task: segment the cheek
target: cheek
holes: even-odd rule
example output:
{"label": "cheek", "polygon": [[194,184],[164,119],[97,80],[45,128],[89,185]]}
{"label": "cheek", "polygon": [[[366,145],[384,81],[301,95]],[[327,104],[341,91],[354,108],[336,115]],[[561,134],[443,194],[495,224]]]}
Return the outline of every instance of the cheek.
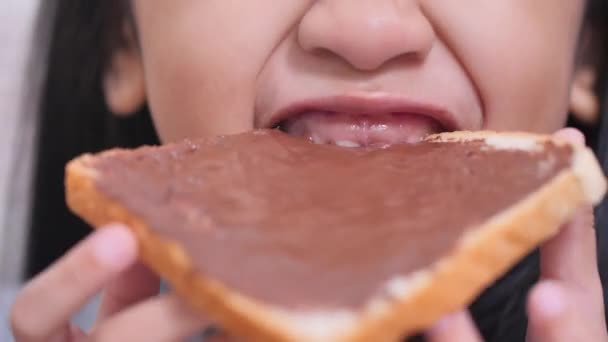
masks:
{"label": "cheek", "polygon": [[477,87],[483,102],[486,128],[501,130],[527,130],[541,132],[550,132],[562,126],[566,118],[570,80],[574,65],[574,56],[582,14],[583,0],[561,2],[557,6],[554,0],[495,0],[491,1],[469,0],[467,4],[437,0],[428,0],[429,12],[436,14],[435,22],[440,24],[438,28],[441,34],[467,70]]}
{"label": "cheek", "polygon": [[[217,58],[206,51],[196,51],[188,50],[186,55],[166,56],[166,52],[150,53],[145,62],[148,101],[159,135],[163,141],[174,141],[185,137],[206,136],[228,133],[234,133],[248,128],[250,120],[248,109],[251,105],[252,93],[252,82],[244,73],[240,73],[240,79],[236,71],[216,62]],[[159,54],[165,54],[164,58],[154,58]],[[228,63],[233,63],[229,59],[223,58]]]}
{"label": "cheek", "polygon": [[292,1],[278,2],[271,0],[254,0],[245,2],[238,0],[183,0],[175,3],[162,0],[141,0],[136,2],[135,10],[145,70],[148,101],[158,131],[163,141],[171,141],[189,137],[235,133],[252,128],[257,76],[268,57],[305,6],[294,6]]}

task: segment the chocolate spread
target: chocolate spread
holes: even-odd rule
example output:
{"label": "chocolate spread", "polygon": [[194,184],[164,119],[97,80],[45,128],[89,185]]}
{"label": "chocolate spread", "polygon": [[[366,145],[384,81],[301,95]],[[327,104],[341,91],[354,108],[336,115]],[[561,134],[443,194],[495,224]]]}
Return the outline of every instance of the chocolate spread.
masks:
{"label": "chocolate spread", "polygon": [[464,230],[471,229],[536,189],[568,165],[572,153],[569,147],[546,146],[541,152],[526,152],[514,150],[489,150],[482,142],[399,145],[381,149],[348,148],[329,145],[318,145],[274,131],[258,132],[187,142],[159,147],[144,147],[129,153],[104,154],[92,164],[102,175],[97,180],[98,189],[144,219],[153,231],[182,245],[193,260],[198,271],[242,293],[263,301],[291,308],[359,308],[395,275],[408,273],[429,265],[451,251]]}

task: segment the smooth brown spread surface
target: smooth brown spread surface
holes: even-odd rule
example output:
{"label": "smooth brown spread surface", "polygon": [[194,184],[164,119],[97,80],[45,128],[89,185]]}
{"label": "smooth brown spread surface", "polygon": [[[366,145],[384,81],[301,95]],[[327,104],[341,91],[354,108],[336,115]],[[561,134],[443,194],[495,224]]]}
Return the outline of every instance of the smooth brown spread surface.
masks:
{"label": "smooth brown spread surface", "polygon": [[375,150],[351,149],[327,145],[319,146],[272,130],[154,148],[142,148],[132,152],[103,154],[91,164],[101,175],[97,181],[98,189],[147,222],[154,232],[180,243],[192,258],[198,271],[242,293],[263,301],[292,308],[358,308],[382,288],[387,280],[398,274],[405,274],[427,266],[449,252],[464,231],[473,227],[537,189],[569,164],[571,152],[568,147],[545,146],[544,152],[490,151],[480,142],[404,145]]}

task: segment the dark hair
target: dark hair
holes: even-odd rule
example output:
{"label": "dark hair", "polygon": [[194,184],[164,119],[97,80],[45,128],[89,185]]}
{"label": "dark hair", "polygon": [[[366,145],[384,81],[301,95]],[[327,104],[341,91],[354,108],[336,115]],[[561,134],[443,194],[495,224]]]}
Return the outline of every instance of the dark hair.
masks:
{"label": "dark hair", "polygon": [[[43,15],[54,13],[50,45],[48,51],[48,66],[41,97],[39,116],[39,139],[34,184],[35,194],[32,205],[31,231],[28,248],[27,277],[32,276],[45,268],[90,231],[82,221],[70,214],[64,203],[63,177],[65,162],[82,153],[97,151],[115,146],[133,146],[158,143],[147,107],[127,118],[118,118],[110,114],[105,102],[101,87],[103,73],[113,49],[127,43],[122,37],[121,24],[129,16],[128,0],[56,0],[44,2]],[[484,293],[471,307],[471,312],[487,341],[524,341],[526,321],[524,306],[526,293],[538,278],[538,253],[534,252],[520,263],[507,275]],[[606,100],[608,46],[606,42],[608,23],[606,2],[601,0],[591,0],[587,16],[589,27],[601,39],[592,44],[603,58],[597,60],[602,76],[598,83],[598,92]],[[599,126],[583,127],[604,160],[608,161],[608,123],[603,119],[601,140],[596,144],[596,133]],[[599,245],[608,245],[608,238],[604,234],[603,224],[598,224]],[[599,222],[608,222],[604,214],[608,208],[602,208],[598,215]],[[603,266],[608,252],[603,248],[599,248]]]}
{"label": "dark hair", "polygon": [[34,275],[46,267],[91,230],[84,223],[69,212],[65,204],[63,182],[65,164],[74,157],[84,152],[93,152],[116,146],[130,147],[145,144],[158,143],[147,107],[131,116],[122,118],[110,114],[102,93],[102,76],[113,49],[126,43],[122,37],[120,24],[128,13],[125,1],[117,0],[83,1],[77,0],[46,1],[40,14],[46,16],[54,14],[54,23],[51,27],[50,44],[48,51],[48,66],[41,95],[38,125],[38,147],[34,178],[34,191],[28,248],[27,276]]}

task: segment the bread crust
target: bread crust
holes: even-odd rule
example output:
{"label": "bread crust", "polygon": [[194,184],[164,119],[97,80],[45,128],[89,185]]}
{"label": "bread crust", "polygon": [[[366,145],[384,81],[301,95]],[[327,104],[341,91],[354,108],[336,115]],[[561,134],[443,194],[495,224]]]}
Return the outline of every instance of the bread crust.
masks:
{"label": "bread crust", "polygon": [[[563,171],[535,192],[463,236],[454,250],[435,264],[414,274],[396,278],[396,284],[402,284],[392,298],[374,298],[362,312],[343,313],[334,319],[335,314],[321,311],[307,314],[306,320],[302,315],[270,306],[232,291],[218,282],[194,271],[193,263],[177,242],[155,234],[142,219],[96,189],[95,180],[98,174],[88,165],[93,156],[86,155],[72,161],[66,166],[66,197],[68,205],[73,211],[94,227],[100,227],[115,222],[125,223],[134,232],[139,243],[141,259],[153,270],[169,281],[175,291],[198,310],[212,314],[213,318],[233,333],[253,341],[392,341],[421,330],[443,315],[467,305],[486,287],[537,245],[558,232],[560,226],[565,222],[585,203],[599,203],[606,190],[606,180],[592,152],[583,146],[572,145],[574,153],[571,167]],[[440,143],[457,141],[486,140],[490,138],[521,139],[542,143],[550,140],[558,144],[571,144],[546,136],[523,133],[453,132],[430,136],[427,140]],[[328,328],[310,330],[305,322],[312,317],[325,322]],[[523,148],[515,142],[515,148]]]}

